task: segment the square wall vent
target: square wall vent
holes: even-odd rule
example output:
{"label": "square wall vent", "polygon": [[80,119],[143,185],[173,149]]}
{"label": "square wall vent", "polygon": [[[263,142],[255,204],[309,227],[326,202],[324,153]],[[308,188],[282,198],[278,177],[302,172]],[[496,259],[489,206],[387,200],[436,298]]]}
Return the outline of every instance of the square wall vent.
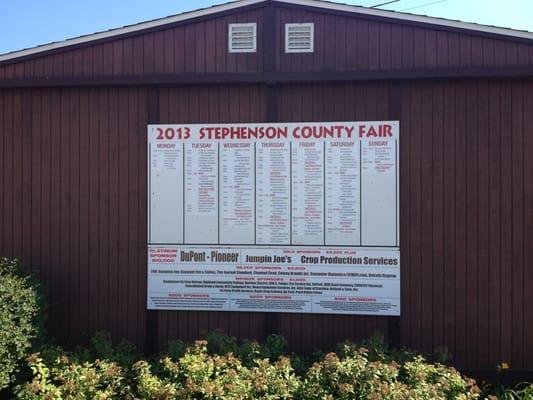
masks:
{"label": "square wall vent", "polygon": [[257,23],[237,23],[235,24],[229,24],[229,53],[251,53],[256,52],[257,48]]}
{"label": "square wall vent", "polygon": [[302,53],[313,52],[314,48],[314,23],[290,23],[285,25],[285,53]]}

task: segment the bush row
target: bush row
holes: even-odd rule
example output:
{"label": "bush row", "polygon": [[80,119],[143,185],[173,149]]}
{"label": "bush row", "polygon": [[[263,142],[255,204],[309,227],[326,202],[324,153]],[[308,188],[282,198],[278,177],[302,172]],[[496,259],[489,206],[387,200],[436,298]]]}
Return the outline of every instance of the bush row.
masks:
{"label": "bush row", "polygon": [[15,260],[0,258],[0,398],[29,399],[287,399],[464,399],[491,398],[533,400],[533,384],[523,384],[511,390],[498,387],[484,387],[489,390],[482,394],[474,381],[461,376],[454,368],[438,363],[428,363],[423,357],[407,351],[396,351],[388,347],[382,337],[377,336],[357,346],[347,343],[338,346],[338,351],[326,354],[318,353],[306,358],[286,354],[284,337],[277,335],[269,336],[263,345],[253,341],[246,341],[240,344],[234,338],[215,332],[209,333],[204,340],[188,345],[180,341],[171,342],[166,352],[145,358],[131,345],[124,343],[113,346],[107,334],[98,334],[93,338],[89,347],[66,351],[60,347],[44,344],[42,300],[37,286]]}
{"label": "bush row", "polygon": [[142,359],[131,346],[125,344],[113,347],[104,335],[94,337],[90,348],[68,353],[57,347],[47,347],[39,354],[34,354],[27,359],[33,375],[31,380],[15,388],[14,392],[17,399],[248,399],[479,399],[479,391],[474,381],[463,378],[455,369],[444,365],[427,363],[423,358],[410,353],[384,350],[385,346],[371,349],[349,344],[340,345],[337,352],[317,356],[314,361],[284,355],[284,340],[279,336],[271,335],[263,345],[253,342],[245,342],[239,346],[233,338],[212,332],[206,339],[187,346],[181,342],[172,342],[167,351],[151,359]]}

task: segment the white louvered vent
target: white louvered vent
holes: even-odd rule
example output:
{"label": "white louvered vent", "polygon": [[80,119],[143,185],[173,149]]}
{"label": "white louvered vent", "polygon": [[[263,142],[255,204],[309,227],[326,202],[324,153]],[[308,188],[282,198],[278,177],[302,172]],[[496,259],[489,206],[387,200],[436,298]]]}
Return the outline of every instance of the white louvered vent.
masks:
{"label": "white louvered vent", "polygon": [[229,53],[245,53],[256,52],[257,46],[257,23],[238,23],[236,24],[229,24]]}
{"label": "white louvered vent", "polygon": [[314,48],[314,23],[290,23],[285,25],[285,53],[300,53],[313,52]]}

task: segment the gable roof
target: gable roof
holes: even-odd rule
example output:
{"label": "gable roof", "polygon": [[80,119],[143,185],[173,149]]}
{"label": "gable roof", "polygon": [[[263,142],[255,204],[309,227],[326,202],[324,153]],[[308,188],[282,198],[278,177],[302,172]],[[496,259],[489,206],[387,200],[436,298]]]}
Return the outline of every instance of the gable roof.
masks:
{"label": "gable roof", "polygon": [[413,14],[345,4],[322,0],[238,0],[222,4],[139,23],[118,28],[81,36],[30,48],[11,52],[0,55],[0,63],[53,50],[79,45],[126,35],[198,18],[236,10],[244,7],[270,3],[274,5],[293,5],[314,8],[325,11],[334,11],[388,19],[392,21],[415,23],[450,29],[457,29],[479,33],[504,36],[508,38],[524,39],[533,41],[533,32],[479,24]]}

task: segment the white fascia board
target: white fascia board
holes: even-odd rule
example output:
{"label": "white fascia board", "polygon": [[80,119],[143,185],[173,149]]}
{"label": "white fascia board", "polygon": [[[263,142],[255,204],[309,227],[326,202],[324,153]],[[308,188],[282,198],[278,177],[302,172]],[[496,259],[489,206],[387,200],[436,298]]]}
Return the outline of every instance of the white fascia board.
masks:
{"label": "white fascia board", "polygon": [[412,14],[351,5],[319,0],[272,0],[275,3],[298,5],[337,11],[362,14],[372,16],[388,18],[393,20],[414,22],[439,26],[447,28],[455,28],[469,30],[473,32],[481,32],[533,40],[533,32],[524,31],[507,28],[489,26],[480,24],[457,21],[433,17]]}
{"label": "white fascia board", "polygon": [[173,16],[163,18],[111,30],[82,36],[18,51],[16,51],[0,55],[0,62],[18,58],[64,47],[72,46],[131,33],[187,20],[231,10],[246,6],[264,2],[266,0],[240,0],[195,11],[187,12]]}

